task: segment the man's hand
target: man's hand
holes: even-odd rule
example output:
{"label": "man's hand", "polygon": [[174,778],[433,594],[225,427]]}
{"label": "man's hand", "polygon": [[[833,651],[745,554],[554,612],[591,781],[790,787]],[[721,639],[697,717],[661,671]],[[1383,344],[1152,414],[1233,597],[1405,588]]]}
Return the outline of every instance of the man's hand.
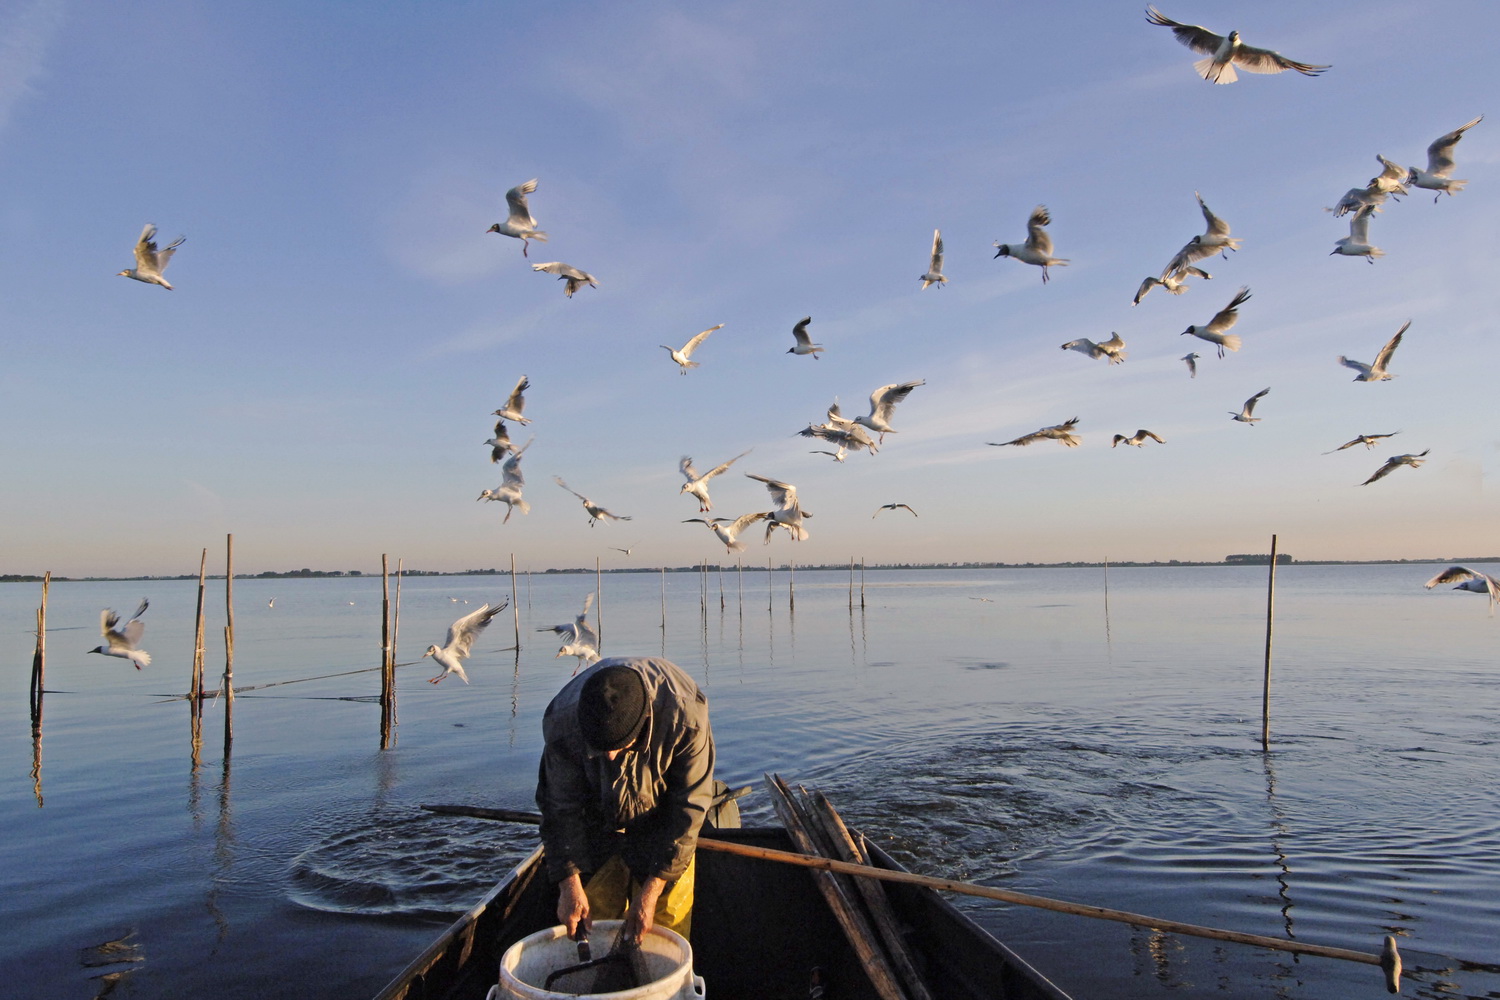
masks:
{"label": "man's hand", "polygon": [[639,892],[631,904],[622,928],[623,940],[628,943],[638,944],[654,924],[654,913],[661,893],[667,884],[663,879],[654,876],[645,880]]}
{"label": "man's hand", "polygon": [[588,898],[584,890],[580,876],[575,872],[559,884],[559,896],[557,908],[558,921],[565,926],[570,938],[577,938],[580,927],[585,934],[592,928],[592,922]]}

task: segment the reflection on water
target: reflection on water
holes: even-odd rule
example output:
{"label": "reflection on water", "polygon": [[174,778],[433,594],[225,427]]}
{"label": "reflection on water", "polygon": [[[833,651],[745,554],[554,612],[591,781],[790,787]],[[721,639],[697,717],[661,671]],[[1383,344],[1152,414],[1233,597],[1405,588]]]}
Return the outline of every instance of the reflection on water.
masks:
{"label": "reflection on water", "polygon": [[[1500,855],[1500,759],[1493,627],[1461,601],[1423,600],[1424,567],[1284,567],[1279,574],[1274,758],[1258,745],[1264,570],[1108,570],[860,573],[856,621],[853,570],[786,572],[784,585],[770,562],[764,574],[736,566],[736,609],[719,566],[717,627],[712,626],[707,563],[688,574],[606,577],[612,655],[651,650],[689,666],[711,698],[721,771],[735,785],[773,769],[825,790],[849,819],[916,870],[1193,922],[1373,951],[1382,933],[1402,934],[1415,996],[1500,994],[1492,952]],[[401,745],[377,752],[378,706],[362,678],[379,625],[377,580],[275,581],[275,609],[266,606],[272,581],[235,581],[252,595],[238,622],[236,664],[244,689],[297,682],[303,698],[227,697],[197,707],[224,707],[223,757],[215,785],[205,760],[202,711],[191,712],[188,781],[182,779],[179,718],[146,696],[162,675],[110,672],[55,654],[50,668],[72,695],[53,702],[43,809],[40,713],[24,747],[18,725],[0,741],[15,766],[0,773],[0,896],[14,912],[0,962],[21,972],[14,995],[64,995],[67,971],[48,970],[47,959],[139,925],[152,943],[152,969],[129,985],[132,996],[201,995],[167,970],[206,961],[221,998],[310,987],[312,996],[366,995],[432,934],[420,921],[462,910],[534,841],[534,831],[419,813],[414,804],[437,799],[529,809],[544,706],[568,677],[545,644],[475,653],[469,688],[438,688],[405,676]],[[1359,975],[1235,947],[966,901],[983,923],[1079,996],[1188,998],[1245,993],[1325,1000],[1373,992]],[[406,579],[401,600],[407,627],[440,635],[452,618],[450,597],[488,599],[493,579]],[[153,650],[162,664],[192,656],[192,586],[163,583]],[[574,617],[578,581],[569,575],[527,576],[527,627]],[[63,625],[93,622],[119,586],[101,582],[53,587],[53,617]],[[25,602],[0,586],[0,660],[25,662]],[[745,800],[747,822],[768,821],[768,804]],[[18,703],[24,670],[0,674]]]}
{"label": "reflection on water", "polygon": [[111,968],[105,972],[91,975],[89,979],[98,983],[94,1000],[110,997],[123,981],[140,967],[133,963],[145,963],[145,957],[142,947],[133,941],[138,931],[133,929],[122,936],[102,943],[81,948],[78,957],[79,965],[86,969],[120,966],[124,964],[128,968]]}

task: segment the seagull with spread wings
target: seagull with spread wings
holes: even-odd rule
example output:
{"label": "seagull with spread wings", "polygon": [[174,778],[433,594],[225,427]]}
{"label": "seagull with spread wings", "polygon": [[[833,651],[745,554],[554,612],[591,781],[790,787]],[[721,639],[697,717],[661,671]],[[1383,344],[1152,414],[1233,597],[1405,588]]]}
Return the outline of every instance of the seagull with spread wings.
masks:
{"label": "seagull with spread wings", "polygon": [[564,262],[546,262],[532,265],[534,271],[550,273],[558,276],[559,280],[565,281],[565,295],[571,298],[575,292],[586,284],[591,287],[597,287],[598,283],[596,278],[590,274]]}
{"label": "seagull with spread wings", "polygon": [[139,647],[145,630],[141,617],[149,606],[149,599],[143,599],[135,614],[122,625],[120,617],[112,608],[101,611],[101,634],[107,642],[86,652],[128,659],[138,670],[151,663],[151,656]]}
{"label": "seagull with spread wings", "polygon": [[701,332],[693,337],[681,348],[677,349],[667,345],[658,345],[669,352],[672,360],[679,365],[680,374],[685,375],[689,369],[699,367],[699,363],[689,360],[692,354],[710,334],[721,328],[725,325],[720,323]]}
{"label": "seagull with spread wings", "polygon": [[1112,449],[1122,443],[1139,448],[1143,446],[1148,439],[1161,443],[1165,443],[1164,439],[1147,429],[1138,429],[1133,436],[1127,437],[1121,434],[1115,434],[1112,441]]}
{"label": "seagull with spread wings", "polygon": [[1251,296],[1248,286],[1241,288],[1228,305],[1217,313],[1209,323],[1203,326],[1191,325],[1179,335],[1192,335],[1216,345],[1221,359],[1225,356],[1225,351],[1239,351],[1241,344],[1241,339],[1238,335],[1226,333],[1238,320],[1238,307],[1248,300]]}
{"label": "seagull with spread wings", "polygon": [[1417,454],[1405,454],[1390,457],[1385,464],[1370,477],[1360,485],[1368,485],[1386,476],[1402,465],[1418,468],[1423,464],[1430,449]]}
{"label": "seagull with spread wings", "polygon": [[492,225],[486,232],[492,232],[522,240],[523,257],[528,255],[529,241],[533,239],[544,242],[548,239],[547,233],[538,230],[536,220],[531,216],[526,196],[536,190],[538,180],[534,178],[508,190],[505,196],[508,207],[508,217],[505,222]]}
{"label": "seagull with spread wings", "polygon": [[876,389],[870,396],[870,413],[866,416],[854,416],[853,422],[879,435],[879,440],[883,445],[883,439],[886,433],[895,433],[889,422],[893,415],[894,407],[908,396],[914,388],[925,385],[925,380],[915,380],[903,383],[885,385]]}
{"label": "seagull with spread wings", "polygon": [[589,516],[589,526],[593,527],[599,521],[611,521],[632,520],[630,516],[617,515],[598,505],[582,494],[575,491],[560,477],[554,475],[553,479],[560,486],[581,500],[583,505]]}
{"label": "seagull with spread wings", "polygon": [[477,610],[458,619],[450,626],[443,646],[430,645],[423,654],[423,658],[430,656],[444,669],[439,675],[428,679],[430,683],[437,684],[451,674],[457,675],[467,686],[469,682],[461,661],[469,656],[476,637],[487,627],[494,616],[507,607],[509,598],[502,598],[495,607],[486,604]]}
{"label": "seagull with spread wings", "polygon": [[1126,360],[1125,343],[1117,332],[1113,332],[1110,340],[1096,343],[1086,338],[1080,338],[1061,345],[1061,349],[1077,351],[1093,359],[1107,359],[1110,365],[1118,364]]}
{"label": "seagull with spread wings", "polygon": [[534,438],[518,449],[512,449],[512,453],[502,467],[502,484],[494,490],[485,489],[475,501],[486,500],[507,503],[508,511],[501,524],[507,523],[517,507],[523,515],[529,513],[530,505],[522,497],[524,478],[520,466],[522,455],[534,440]]}
{"label": "seagull with spread wings", "polygon": [[1194,192],[1206,224],[1204,233],[1194,236],[1183,246],[1162,271],[1160,280],[1164,282],[1171,277],[1182,281],[1190,272],[1189,265],[1217,254],[1227,258],[1227,252],[1238,250],[1243,240],[1230,235],[1230,225],[1210,210],[1200,192]]}
{"label": "seagull with spread wings", "polygon": [[1203,53],[1208,57],[1194,63],[1193,68],[1203,78],[1216,84],[1230,84],[1237,80],[1236,67],[1256,74],[1276,74],[1291,69],[1307,76],[1317,76],[1330,66],[1301,63],[1287,58],[1272,50],[1244,45],[1238,31],[1232,31],[1224,37],[1203,27],[1177,22],[1164,16],[1152,6],[1148,6],[1146,18],[1150,24],[1171,28],[1178,41],[1196,52]]}
{"label": "seagull with spread wings", "polygon": [[914,517],[918,517],[917,512],[907,504],[903,503],[888,503],[880,506],[872,515],[872,520],[885,510],[892,510],[905,509]]}
{"label": "seagull with spread wings", "polygon": [[1365,206],[1352,214],[1349,235],[1336,241],[1335,248],[1329,255],[1341,255],[1355,257],[1364,257],[1369,263],[1374,264],[1374,258],[1384,256],[1385,252],[1369,242],[1369,225],[1375,206]]}
{"label": "seagull with spread wings", "polygon": [[1267,387],[1249,398],[1244,403],[1240,411],[1229,411],[1233,420],[1253,425],[1254,422],[1259,422],[1262,418],[1253,417],[1252,414],[1256,404],[1259,400],[1269,393],[1271,388]]}
{"label": "seagull with spread wings", "polygon": [[686,480],[680,489],[680,494],[690,494],[699,500],[700,513],[711,511],[712,506],[708,491],[708,484],[710,480],[726,471],[736,461],[750,452],[747,450],[700,475],[693,465],[691,457],[683,456],[679,463],[679,470]]}
{"label": "seagull with spread wings", "polygon": [[1328,455],[1340,450],[1344,450],[1362,443],[1368,451],[1373,448],[1377,440],[1388,438],[1400,433],[1399,431],[1386,434],[1380,434],[1360,435],[1330,451],[1322,454]]}
{"label": "seagull with spread wings", "polygon": [[794,346],[785,352],[799,355],[811,355],[818,361],[818,353],[825,350],[824,346],[813,343],[807,329],[812,317],[806,316],[795,324],[792,332],[795,340]]}
{"label": "seagull with spread wings", "polygon": [[1391,197],[1410,193],[1405,183],[1409,173],[1408,168],[1387,159],[1378,153],[1377,160],[1383,167],[1382,173],[1373,177],[1364,188],[1351,188],[1330,211],[1336,218],[1368,207],[1375,211],[1381,211],[1381,206]]}
{"label": "seagull with spread wings", "polygon": [[1045,284],[1050,280],[1049,266],[1067,266],[1071,260],[1053,257],[1053,240],[1044,227],[1051,223],[1050,214],[1045,206],[1038,205],[1029,216],[1027,225],[1028,235],[1024,244],[1007,244],[996,241],[992,244],[997,250],[995,258],[1006,256],[1042,268],[1042,279]]}
{"label": "seagull with spread wings", "polygon": [[746,474],[748,478],[756,480],[766,485],[776,509],[766,514],[768,521],[764,541],[769,542],[771,535],[776,527],[784,528],[795,542],[805,540],[809,535],[803,523],[804,518],[814,516],[801,508],[796,487],[790,484],[754,474]]}
{"label": "seagull with spread wings", "polygon": [[707,525],[719,540],[726,545],[727,552],[743,552],[747,549],[747,544],[738,540],[738,535],[754,522],[768,518],[770,512],[751,512],[736,519],[720,518],[707,519],[699,518],[686,519],[681,523],[701,523]]}
{"label": "seagull with spread wings", "polygon": [[1194,265],[1186,265],[1177,270],[1170,270],[1163,277],[1147,276],[1142,282],[1133,300],[1133,305],[1137,305],[1154,287],[1161,287],[1173,295],[1182,295],[1187,289],[1187,276],[1195,276],[1205,280],[1212,280],[1212,275]]}
{"label": "seagull with spread wings", "polygon": [[1200,357],[1195,353],[1191,352],[1179,359],[1186,364],[1190,374],[1190,378],[1196,378],[1197,370],[1197,361]]}
{"label": "seagull with spread wings", "polygon": [[599,659],[599,638],[596,629],[588,623],[587,616],[596,595],[592,591],[587,593],[581,613],[571,622],[549,627],[538,628],[537,631],[552,631],[563,639],[563,644],[558,650],[554,658],[569,656],[577,657],[578,661],[574,671],[574,675],[582,668],[591,664]]}
{"label": "seagull with spread wings", "polygon": [[920,278],[923,290],[934,284],[938,284],[941,288],[948,280],[942,273],[944,251],[940,229],[935,229],[933,239],[929,268]]}
{"label": "seagull with spread wings", "polygon": [[1490,614],[1494,615],[1497,602],[1500,602],[1500,579],[1485,573],[1462,566],[1455,565],[1448,568],[1435,576],[1423,585],[1428,589],[1444,583],[1457,583],[1452,589],[1488,595]]}
{"label": "seagull with spread wings", "polygon": [[1076,428],[1080,418],[1075,417],[1060,424],[1042,428],[1034,432],[1003,443],[987,442],[990,446],[1027,446],[1038,441],[1049,439],[1060,441],[1066,448],[1078,447],[1081,443],[1081,439],[1072,433]]}
{"label": "seagull with spread wings", "polygon": [[1434,141],[1428,148],[1428,165],[1425,170],[1415,167],[1409,168],[1408,183],[1413,186],[1436,191],[1434,203],[1445,193],[1452,195],[1463,189],[1467,184],[1467,180],[1451,178],[1450,174],[1457,165],[1452,157],[1454,148],[1466,131],[1484,120],[1482,115]]}
{"label": "seagull with spread wings", "polygon": [[1344,356],[1338,356],[1338,363],[1359,372],[1353,381],[1360,382],[1371,382],[1391,379],[1396,377],[1386,370],[1394,352],[1401,342],[1403,335],[1412,323],[1409,319],[1383,347],[1372,364],[1353,361]]}
{"label": "seagull with spread wings", "polygon": [[513,450],[513,446],[503,419],[496,423],[492,438],[485,440],[484,444],[491,447],[491,458],[492,464],[501,462],[507,453]]}
{"label": "seagull with spread wings", "polygon": [[136,264],[135,268],[122,270],[116,276],[125,276],[141,282],[158,285],[172,291],[174,287],[163,277],[163,273],[176,251],[185,241],[185,237],[180,237],[165,248],[158,250],[155,240],[158,227],[148,222],[143,229],[134,250]]}
{"label": "seagull with spread wings", "polygon": [[522,415],[525,405],[524,392],[528,389],[530,384],[527,376],[523,374],[518,381],[504,405],[492,413],[503,420],[509,420],[525,425],[532,421]]}

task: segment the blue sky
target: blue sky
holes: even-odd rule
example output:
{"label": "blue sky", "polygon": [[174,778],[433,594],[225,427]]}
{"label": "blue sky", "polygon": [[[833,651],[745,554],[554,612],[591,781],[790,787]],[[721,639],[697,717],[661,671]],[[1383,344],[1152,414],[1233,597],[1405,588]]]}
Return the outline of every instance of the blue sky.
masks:
{"label": "blue sky", "polygon": [[[798,485],[812,537],[794,548],[785,534],[745,554],[755,562],[1204,559],[1280,545],[1300,558],[1442,557],[1497,552],[1495,391],[1499,117],[1480,123],[1457,146],[1461,195],[1390,202],[1370,227],[1381,261],[1327,256],[1348,227],[1322,210],[1378,172],[1375,155],[1420,164],[1432,139],[1495,107],[1491,60],[1500,11],[1491,1],[1160,4],[1165,14],[1332,68],[1315,80],[1287,72],[1214,87],[1193,75],[1194,54],[1143,18],[1143,3],[440,5],[158,3],[125,7],[19,0],[0,10],[0,223],[7,243],[0,401],[4,414],[1,572],[180,573],[235,533],[238,569],[373,568],[385,551],[427,570],[495,566],[651,566],[725,557],[680,489],[679,456],[705,467],[754,449],[711,487],[717,515],[768,509],[754,472]],[[857,413],[878,385],[926,379],[898,409],[884,449],[836,465],[795,435],[835,399]],[[524,460],[530,515],[474,500],[501,479],[484,446],[497,406],[524,372],[536,443]],[[1204,263],[1214,280],[1130,305],[1136,286],[1202,228],[1195,191],[1245,240],[1240,253]],[[187,241],[170,267],[173,292],[116,277],[145,221]],[[1036,204],[1049,206],[1060,267],[1045,286],[1036,268],[993,256],[992,241],[1020,241]],[[484,231],[504,215],[503,191],[537,176],[532,212],[552,241],[531,247]],[[1245,347],[1221,361],[1181,330],[1210,319],[1245,284],[1253,290],[1236,329]],[[1391,382],[1355,385],[1337,355],[1367,360],[1409,318]],[[1083,446],[986,447],[1078,415]],[[1130,359],[1111,368],[1058,345],[1119,331]],[[566,260],[600,279],[571,298],[529,262]],[[594,528],[553,475],[633,520]],[[944,230],[948,286],[921,291],[933,227]],[[661,350],[719,322],[684,378]],[[1358,487],[1389,455],[1428,449],[1428,464]],[[827,351],[817,360],[784,353],[802,315]],[[1110,449],[1111,436],[1146,427],[1167,438],[1164,446]],[[1359,434],[1399,431],[1373,451],[1325,452]],[[1250,394],[1270,386],[1252,427],[1228,419]],[[1178,359],[1190,349],[1204,356],[1195,380]],[[870,514],[899,500],[921,515]]]}

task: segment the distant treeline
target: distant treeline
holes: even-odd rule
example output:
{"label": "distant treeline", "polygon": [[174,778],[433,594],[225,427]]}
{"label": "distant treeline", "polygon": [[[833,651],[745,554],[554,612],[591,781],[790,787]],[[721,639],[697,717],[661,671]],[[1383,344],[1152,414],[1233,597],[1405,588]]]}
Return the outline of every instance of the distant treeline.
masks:
{"label": "distant treeline", "polygon": [[[1003,562],[873,563],[863,566],[868,570],[941,570],[964,569],[1084,568],[1117,567],[1198,567],[1260,565],[1269,565],[1270,554],[1231,554],[1221,561],[1203,562],[1181,560],[1104,562],[1100,561],[1038,562],[1010,563]],[[1277,565],[1345,565],[1498,563],[1500,556],[1461,556],[1442,558],[1351,560],[1295,560],[1284,552],[1277,555]],[[379,575],[358,570],[328,571],[304,569],[289,571],[269,571],[256,574],[236,574],[236,579],[358,578]],[[403,575],[409,577],[499,576],[509,573],[506,569],[487,568],[448,572],[421,570],[404,570]],[[79,577],[53,576],[52,581],[175,580],[197,580],[196,573],[168,576],[133,576]],[[671,567],[611,568],[598,571],[607,574],[700,572],[700,564]],[[851,564],[846,563],[798,565],[794,568],[803,571],[847,571]],[[42,582],[43,576],[30,574],[0,574],[0,583]],[[586,567],[552,568],[536,571],[543,574],[593,574],[597,569]],[[223,579],[223,574],[209,574],[208,579]],[[785,563],[775,569],[786,570]],[[761,567],[746,567],[754,571]]]}

